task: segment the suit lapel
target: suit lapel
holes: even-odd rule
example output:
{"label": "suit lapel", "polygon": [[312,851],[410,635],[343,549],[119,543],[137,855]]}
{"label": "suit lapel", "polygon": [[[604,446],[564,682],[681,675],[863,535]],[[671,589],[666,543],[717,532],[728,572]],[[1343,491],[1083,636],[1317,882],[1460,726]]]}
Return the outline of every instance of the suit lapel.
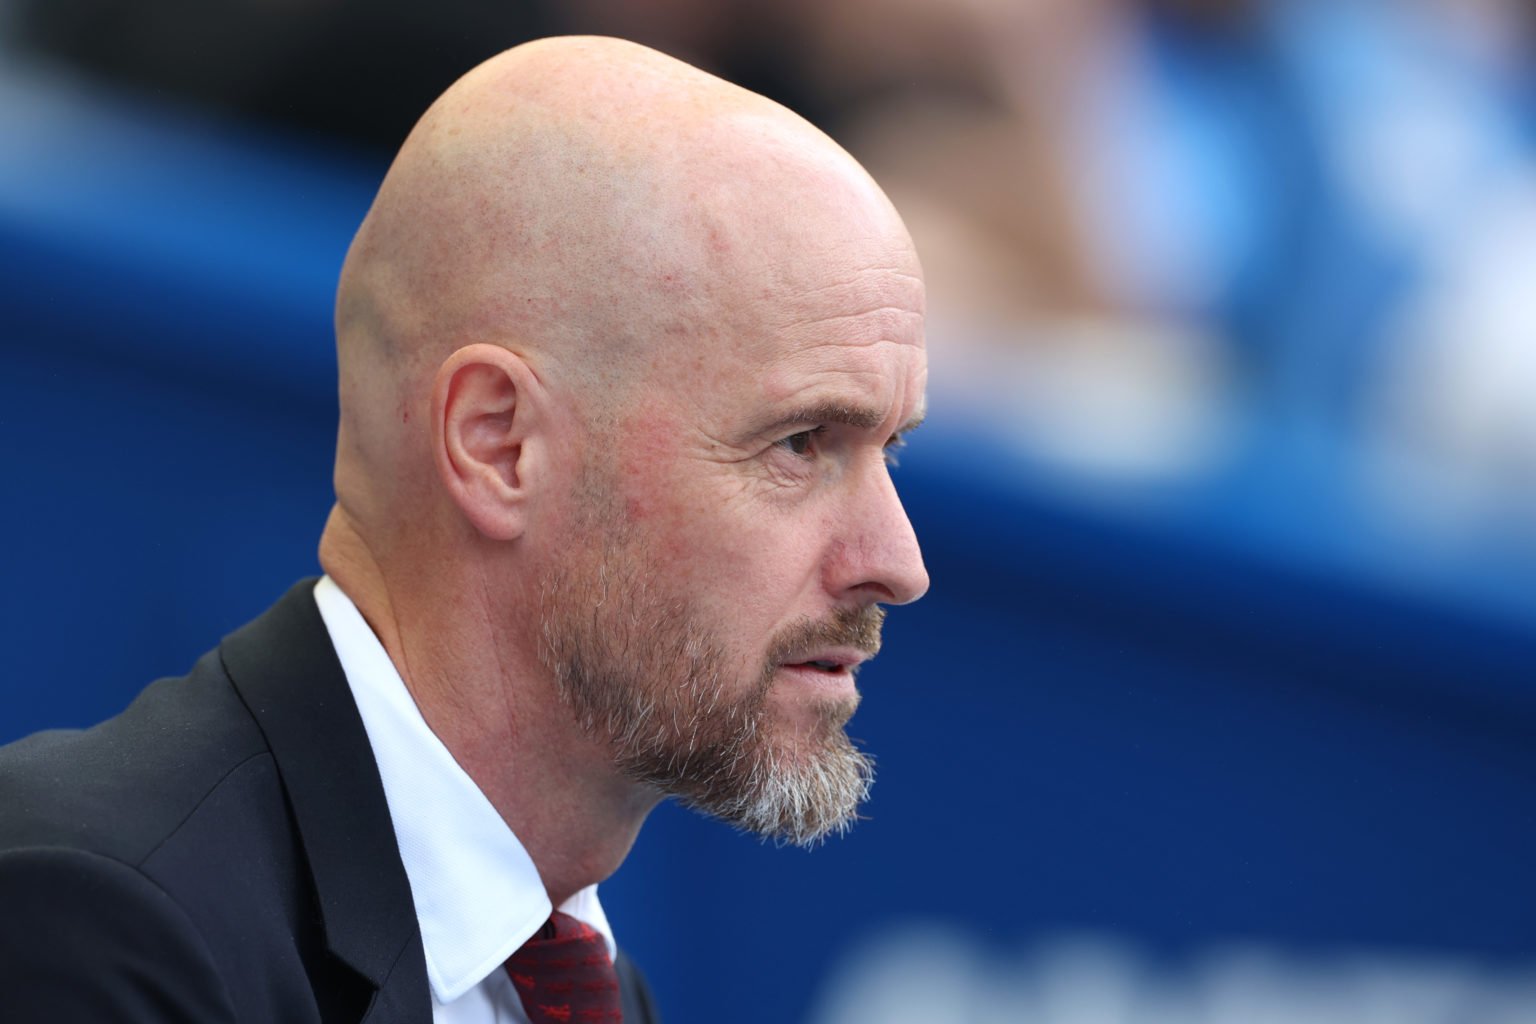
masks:
{"label": "suit lapel", "polygon": [[313,598],[314,578],[298,583],[264,615],[224,640],[220,652],[227,672],[266,737],[290,802],[318,895],[327,946],[334,955],[378,989],[366,1020],[428,1023],[431,1014],[424,960],[412,898],[371,748],[345,678]]}

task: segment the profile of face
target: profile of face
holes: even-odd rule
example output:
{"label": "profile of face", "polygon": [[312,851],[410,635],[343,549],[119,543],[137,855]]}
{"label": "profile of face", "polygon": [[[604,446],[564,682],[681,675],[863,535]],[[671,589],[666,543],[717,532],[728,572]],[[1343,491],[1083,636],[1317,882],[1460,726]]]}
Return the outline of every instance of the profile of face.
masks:
{"label": "profile of face", "polygon": [[772,102],[632,42],[564,36],[517,46],[464,75],[424,116],[402,148],[348,254],[336,302],[341,404],[336,509],[321,548],[326,568],[378,593],[375,619],[413,624],[394,644],[420,650],[409,686],[432,726],[511,819],[521,817],[520,789],[491,752],[523,742],[599,804],[588,817],[639,812],[657,791],[760,834],[805,845],[847,827],[872,782],[871,762],[843,732],[859,701],[855,671],[878,650],[883,606],[917,600],[929,584],[916,540],[889,475],[888,449],[922,418],[926,381],[921,270],[897,211],[850,156],[806,121]]}
{"label": "profile of face", "polygon": [[928,586],[917,543],[889,475],[890,450],[921,417],[926,376],[920,275],[899,225],[868,223],[864,197],[833,197],[840,216],[792,228],[741,227],[742,253],[795,251],[799,258],[764,262],[747,258],[714,285],[720,293],[707,322],[688,326],[705,348],[665,364],[618,423],[591,436],[575,498],[575,526],[541,582],[541,660],[585,731],[608,744],[618,770],[708,814],[777,841],[809,846],[850,826],[873,781],[872,761],[843,730],[859,703],[854,674],[879,648],[884,605],[914,601]]}

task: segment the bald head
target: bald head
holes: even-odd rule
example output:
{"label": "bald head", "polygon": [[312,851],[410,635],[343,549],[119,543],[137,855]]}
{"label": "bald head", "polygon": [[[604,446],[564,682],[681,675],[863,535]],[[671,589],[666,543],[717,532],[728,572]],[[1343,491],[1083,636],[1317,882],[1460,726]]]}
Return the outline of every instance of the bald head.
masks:
{"label": "bald head", "polygon": [[[342,413],[334,510],[321,544],[321,561],[374,627],[427,719],[533,852],[551,892],[571,893],[616,866],[645,813],[663,791],[750,829],[809,841],[847,821],[869,781],[867,765],[839,729],[853,709],[852,667],[876,646],[879,603],[906,603],[927,589],[920,553],[887,471],[887,447],[920,417],[925,380],[921,276],[904,227],[881,192],[847,154],[809,124],[775,104],[640,46],[608,39],[566,38],[519,46],[470,72],[431,107],[403,146],[348,254],[337,302]],[[525,773],[543,763],[551,774],[530,786]]]}
{"label": "bald head", "polygon": [[406,501],[432,473],[422,437],[433,377],[447,356],[466,345],[488,342],[514,353],[589,422],[602,422],[660,365],[703,352],[743,318],[760,317],[778,289],[794,286],[795,264],[807,255],[831,256],[852,237],[890,250],[889,259],[916,267],[904,229],[883,195],[849,156],[813,126],[773,102],[637,44],[606,38],[572,37],[536,41],[505,52],[466,74],[429,109],[403,146],[349,252],[336,301],[342,416],[337,485],[343,508],[352,505],[360,520],[381,521],[384,506]]}

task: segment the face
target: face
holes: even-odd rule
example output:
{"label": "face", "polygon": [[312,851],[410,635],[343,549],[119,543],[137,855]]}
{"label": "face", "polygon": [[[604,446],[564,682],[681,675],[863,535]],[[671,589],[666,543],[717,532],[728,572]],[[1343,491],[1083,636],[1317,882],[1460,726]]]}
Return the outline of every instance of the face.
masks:
{"label": "face", "polygon": [[577,504],[583,510],[571,543],[542,582],[542,657],[585,729],[609,742],[620,770],[740,827],[781,840],[808,845],[851,824],[872,780],[871,760],[851,744],[843,728],[859,703],[854,674],[878,649],[883,605],[914,601],[928,586],[915,538],[889,477],[888,451],[920,417],[926,371],[921,332],[922,288],[903,237],[887,245],[800,246],[818,256],[752,272],[756,287],[732,286],[752,298],[725,305],[694,348],[669,354],[587,464]]}

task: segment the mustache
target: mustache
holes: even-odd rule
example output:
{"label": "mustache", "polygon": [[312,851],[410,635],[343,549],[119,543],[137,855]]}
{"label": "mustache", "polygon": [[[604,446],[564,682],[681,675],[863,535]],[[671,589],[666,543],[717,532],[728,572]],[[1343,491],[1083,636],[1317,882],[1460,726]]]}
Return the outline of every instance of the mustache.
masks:
{"label": "mustache", "polygon": [[881,649],[881,632],[886,613],[880,605],[869,605],[856,608],[839,608],[824,620],[804,619],[785,628],[771,642],[768,662],[770,666],[801,661],[819,649],[829,647],[852,647],[872,659]]}

